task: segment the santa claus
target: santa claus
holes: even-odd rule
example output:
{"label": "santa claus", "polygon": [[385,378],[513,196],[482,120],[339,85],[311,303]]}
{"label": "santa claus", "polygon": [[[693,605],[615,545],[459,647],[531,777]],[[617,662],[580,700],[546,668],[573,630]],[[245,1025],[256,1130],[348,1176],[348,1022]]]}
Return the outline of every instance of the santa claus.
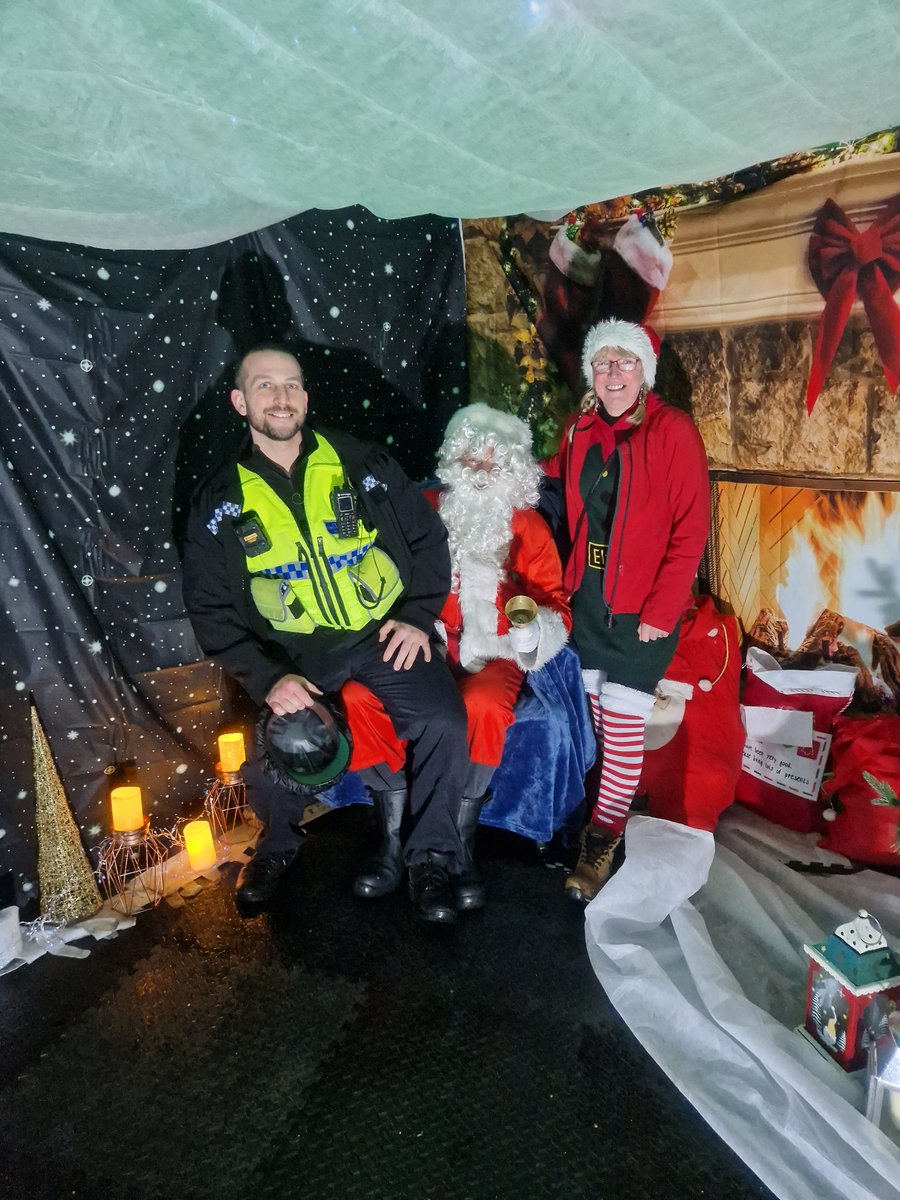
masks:
{"label": "santa claus", "polygon": [[[535,510],[541,473],[531,453],[532,434],[523,420],[478,402],[458,411],[450,420],[438,458],[437,476],[443,488],[427,494],[447,526],[453,577],[452,587],[436,628],[464,701],[468,719],[469,765],[457,821],[465,856],[464,869],[452,879],[457,910],[481,908],[486,900],[483,883],[473,861],[475,831],[493,773],[500,762],[507,730],[514,720],[514,707],[526,672],[541,668],[565,646],[572,622],[558,552],[544,520]],[[398,887],[403,871],[400,830],[406,800],[403,747],[381,705],[361,684],[349,683],[342,692],[354,743],[353,761],[373,795],[382,835],[379,850],[355,881],[354,892],[365,899],[384,895]]]}

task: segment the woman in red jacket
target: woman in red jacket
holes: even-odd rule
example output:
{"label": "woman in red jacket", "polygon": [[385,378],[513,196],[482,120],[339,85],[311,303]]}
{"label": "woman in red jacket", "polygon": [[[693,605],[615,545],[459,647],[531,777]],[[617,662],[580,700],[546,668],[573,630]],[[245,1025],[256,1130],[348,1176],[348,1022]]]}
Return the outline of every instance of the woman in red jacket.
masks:
{"label": "woman in red jacket", "polygon": [[659,342],[654,332],[629,322],[607,319],[587,334],[581,363],[589,388],[578,414],[566,424],[557,454],[543,464],[546,475],[563,480],[567,521],[572,547],[564,579],[572,598],[573,640],[580,658],[603,760],[598,794],[582,838],[578,864],[566,881],[567,895],[584,903],[593,898],[608,878],[641,773],[645,724],[654,703],[654,691],[674,655],[680,622],[706,541],[709,521],[709,485],[705,448],[690,416],[664,403],[653,393]]}

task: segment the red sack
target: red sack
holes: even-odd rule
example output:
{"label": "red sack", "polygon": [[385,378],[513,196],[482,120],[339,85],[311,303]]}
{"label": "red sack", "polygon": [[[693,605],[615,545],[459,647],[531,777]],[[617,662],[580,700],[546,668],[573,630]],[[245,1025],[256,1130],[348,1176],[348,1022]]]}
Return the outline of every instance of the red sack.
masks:
{"label": "red sack", "polygon": [[645,755],[639,791],[647,795],[649,815],[713,832],[722,811],[733,802],[744,737],[739,711],[740,639],[737,619],[719,614],[710,596],[701,596],[684,617],[674,658],[658,688],[659,697],[647,726]]}
{"label": "red sack", "polygon": [[818,844],[822,847],[863,863],[900,869],[900,806],[873,804],[879,795],[900,797],[900,715],[882,714],[871,717],[857,718],[840,717],[836,719],[832,749],[833,775],[822,787],[822,796],[832,802],[833,820],[826,821],[825,836]]}
{"label": "red sack", "polygon": [[[806,833],[823,830],[819,792],[830,747],[834,720],[852,699],[856,678],[855,668],[832,664],[812,670],[784,669],[765,651],[752,647],[747,654],[747,670],[743,701],[745,720],[749,732],[745,742],[736,798],[768,819],[787,828]],[[787,743],[777,737],[751,736],[756,724],[768,716],[777,718],[779,713],[808,714],[806,722],[807,740]],[[802,724],[802,718],[795,718],[794,724]]]}

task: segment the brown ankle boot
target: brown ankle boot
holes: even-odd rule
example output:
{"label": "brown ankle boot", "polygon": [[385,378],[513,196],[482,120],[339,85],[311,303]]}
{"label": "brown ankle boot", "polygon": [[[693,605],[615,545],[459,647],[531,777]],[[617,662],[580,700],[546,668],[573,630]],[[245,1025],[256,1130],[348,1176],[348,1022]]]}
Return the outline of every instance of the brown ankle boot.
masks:
{"label": "brown ankle boot", "polygon": [[578,902],[585,904],[592,900],[610,877],[615,853],[622,839],[622,834],[616,834],[589,823],[582,832],[580,853],[576,866],[565,882],[566,895]]}

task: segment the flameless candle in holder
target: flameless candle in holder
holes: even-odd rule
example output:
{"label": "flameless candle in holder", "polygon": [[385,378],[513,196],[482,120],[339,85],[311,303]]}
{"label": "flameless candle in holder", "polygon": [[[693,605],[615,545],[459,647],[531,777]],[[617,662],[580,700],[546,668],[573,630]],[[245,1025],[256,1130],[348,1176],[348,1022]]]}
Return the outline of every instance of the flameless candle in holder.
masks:
{"label": "flameless candle in holder", "polygon": [[218,745],[220,757],[220,767],[223,775],[238,772],[246,759],[243,733],[237,732],[223,734],[218,737]]}
{"label": "flameless candle in holder", "polygon": [[224,838],[227,833],[242,822],[252,823],[256,820],[247,805],[246,786],[239,770],[246,760],[244,738],[241,732],[219,735],[218,742],[220,760],[216,765],[216,778],[210,786],[204,799],[204,811],[213,828],[215,837]]}
{"label": "flameless candle in holder", "polygon": [[122,834],[133,834],[142,832],[146,823],[143,812],[141,789],[135,786],[121,786],[113,789],[111,793],[112,821],[114,832]]}
{"label": "flameless candle in holder", "polygon": [[205,820],[193,820],[184,825],[183,830],[184,841],[191,868],[196,871],[201,873],[215,866],[218,857],[211,827],[209,822]]}
{"label": "flameless candle in holder", "polygon": [[101,845],[98,872],[111,905],[127,914],[158,903],[163,895],[166,851],[160,839],[150,831],[144,814],[140,787],[122,786],[114,789],[111,794],[113,835]]}

